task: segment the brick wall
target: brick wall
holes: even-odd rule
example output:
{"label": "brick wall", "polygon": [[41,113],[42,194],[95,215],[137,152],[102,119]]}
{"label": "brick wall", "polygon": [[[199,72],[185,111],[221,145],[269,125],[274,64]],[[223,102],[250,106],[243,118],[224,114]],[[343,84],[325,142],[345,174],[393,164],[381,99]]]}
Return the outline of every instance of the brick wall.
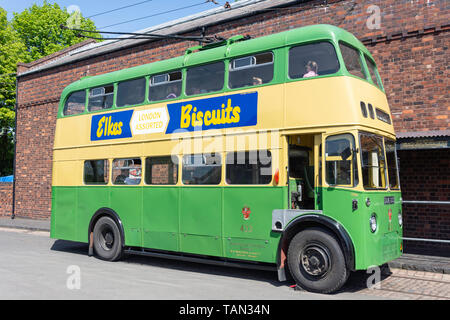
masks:
{"label": "brick wall", "polygon": [[10,216],[12,213],[12,199],[13,183],[6,183],[0,182],[0,217],[5,216]]}
{"label": "brick wall", "polygon": [[[96,75],[181,55],[187,48],[198,44],[193,42],[180,42],[173,40],[161,40],[111,53],[19,78],[19,102],[17,136],[16,205],[16,215],[44,219],[49,218],[51,205],[51,167],[53,138],[58,100],[64,87],[83,76]],[[397,132],[416,130],[436,130],[449,127],[448,84],[448,56],[447,49],[449,33],[443,29],[430,34],[385,42],[379,42],[368,48],[373,52],[385,84],[386,90],[393,113],[394,124]],[[449,1],[389,1],[329,1],[330,5],[323,6],[324,1],[311,1],[292,8],[266,12],[207,28],[207,35],[215,34],[226,37],[238,34],[247,34],[257,37],[311,24],[326,23],[345,28],[361,39],[372,37],[379,37],[426,28],[430,26],[443,26],[450,21]],[[381,30],[371,30],[366,27],[366,20],[372,15],[366,11],[370,5],[378,5],[381,10]],[[21,65],[18,71],[23,72],[28,66]]]}
{"label": "brick wall", "polygon": [[[400,159],[400,177],[402,192],[403,200],[433,201],[450,201],[450,158],[448,149],[442,149],[438,150],[399,151],[398,155]],[[404,230],[404,236],[410,238],[416,238],[439,239],[450,240],[450,205],[403,204]],[[431,242],[406,241],[405,245],[405,250],[411,252],[417,250],[438,251],[445,251],[450,254],[450,245]]]}

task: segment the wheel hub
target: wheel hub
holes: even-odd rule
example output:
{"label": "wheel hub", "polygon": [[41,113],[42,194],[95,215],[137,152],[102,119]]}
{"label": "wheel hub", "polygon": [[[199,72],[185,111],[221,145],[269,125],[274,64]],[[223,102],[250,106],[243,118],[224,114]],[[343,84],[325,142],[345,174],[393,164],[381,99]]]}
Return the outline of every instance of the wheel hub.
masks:
{"label": "wheel hub", "polygon": [[310,275],[316,277],[320,277],[327,273],[330,267],[330,263],[329,254],[326,249],[319,245],[313,245],[309,246],[303,250],[300,256],[300,260],[302,268]]}

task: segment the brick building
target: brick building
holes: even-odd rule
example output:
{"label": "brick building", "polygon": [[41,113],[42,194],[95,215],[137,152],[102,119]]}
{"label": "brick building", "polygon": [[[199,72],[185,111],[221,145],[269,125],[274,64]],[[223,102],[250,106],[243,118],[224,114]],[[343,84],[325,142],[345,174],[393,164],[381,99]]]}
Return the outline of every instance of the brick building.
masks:
{"label": "brick building", "polygon": [[[328,1],[246,0],[232,3],[231,9],[219,7],[191,16],[148,29],[144,31],[159,34],[199,35],[204,26],[207,34],[228,37],[239,34],[258,37],[307,25],[323,23],[339,26],[351,32],[365,44],[375,57],[384,83],[398,137],[401,182],[404,200],[429,201],[450,201],[450,172],[449,88],[449,57],[448,53],[450,22],[450,4],[447,0],[435,1],[411,1],[407,0],[367,1],[332,0]],[[84,76],[92,76],[182,55],[187,48],[198,44],[194,41],[166,40],[113,40],[97,43],[86,41],[34,62],[18,65],[18,85],[16,167],[14,187],[9,185],[0,186],[2,197],[0,204],[0,215],[11,215],[13,209],[16,216],[49,220],[51,207],[52,153],[56,115],[60,95],[64,87]],[[404,204],[405,237],[413,238],[450,239],[450,217],[449,206],[444,204]],[[447,250],[450,246],[446,243],[406,241],[405,249],[423,246],[437,250]]]}

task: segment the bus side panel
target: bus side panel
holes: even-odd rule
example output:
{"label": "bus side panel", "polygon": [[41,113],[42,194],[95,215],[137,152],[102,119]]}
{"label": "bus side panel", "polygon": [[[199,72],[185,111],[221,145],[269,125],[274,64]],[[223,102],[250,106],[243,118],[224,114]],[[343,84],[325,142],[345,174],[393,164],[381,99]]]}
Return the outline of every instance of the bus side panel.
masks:
{"label": "bus side panel", "polygon": [[77,208],[77,230],[76,241],[88,242],[88,234],[89,224],[93,216],[97,210],[104,207],[108,209],[110,204],[109,199],[109,187],[105,186],[84,186],[77,188],[77,195],[78,199]]}
{"label": "bus side panel", "polygon": [[[276,260],[276,252],[278,243],[278,239],[271,239],[272,212],[274,209],[283,208],[283,188],[279,187],[263,187],[245,186],[243,187],[233,186],[224,189],[224,227],[225,249],[225,256],[231,258],[274,263]],[[245,210],[249,212],[244,216]]]}
{"label": "bus side panel", "polygon": [[76,219],[77,187],[52,187],[52,212],[51,235],[52,238],[67,240],[76,240]]}
{"label": "bus side panel", "polygon": [[143,192],[143,214],[142,218],[143,222],[143,246],[149,248],[173,251],[178,251],[179,231],[179,221],[178,212],[180,187],[153,187],[144,187]]}
{"label": "bus side panel", "polygon": [[222,187],[204,187],[198,186],[192,187],[186,186],[181,189],[180,200],[180,250],[184,252],[214,256],[223,256],[222,241]]}
{"label": "bus side panel", "polygon": [[138,186],[116,186],[110,188],[110,208],[115,211],[121,220],[124,228],[125,238],[125,245],[130,246],[135,246],[139,247],[142,246],[142,239],[141,235],[142,231],[142,205],[143,207],[142,198],[143,188]]}

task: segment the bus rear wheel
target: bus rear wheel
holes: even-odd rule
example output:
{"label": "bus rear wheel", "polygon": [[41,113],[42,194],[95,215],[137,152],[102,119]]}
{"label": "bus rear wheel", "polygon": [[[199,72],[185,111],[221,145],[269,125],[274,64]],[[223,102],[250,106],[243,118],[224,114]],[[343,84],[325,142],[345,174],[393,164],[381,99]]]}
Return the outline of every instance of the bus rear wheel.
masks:
{"label": "bus rear wheel", "polygon": [[317,228],[313,228],[299,232],[291,241],[288,250],[288,264],[293,278],[299,286],[308,291],[320,293],[331,293],[340,289],[347,280],[349,273],[346,267],[345,258],[338,242],[334,236],[325,230]]}
{"label": "bus rear wheel", "polygon": [[117,225],[113,219],[107,216],[103,216],[96,223],[94,227],[93,234],[93,246],[96,254],[100,259],[110,261],[116,261],[120,259],[122,255],[122,239],[121,234]]}

